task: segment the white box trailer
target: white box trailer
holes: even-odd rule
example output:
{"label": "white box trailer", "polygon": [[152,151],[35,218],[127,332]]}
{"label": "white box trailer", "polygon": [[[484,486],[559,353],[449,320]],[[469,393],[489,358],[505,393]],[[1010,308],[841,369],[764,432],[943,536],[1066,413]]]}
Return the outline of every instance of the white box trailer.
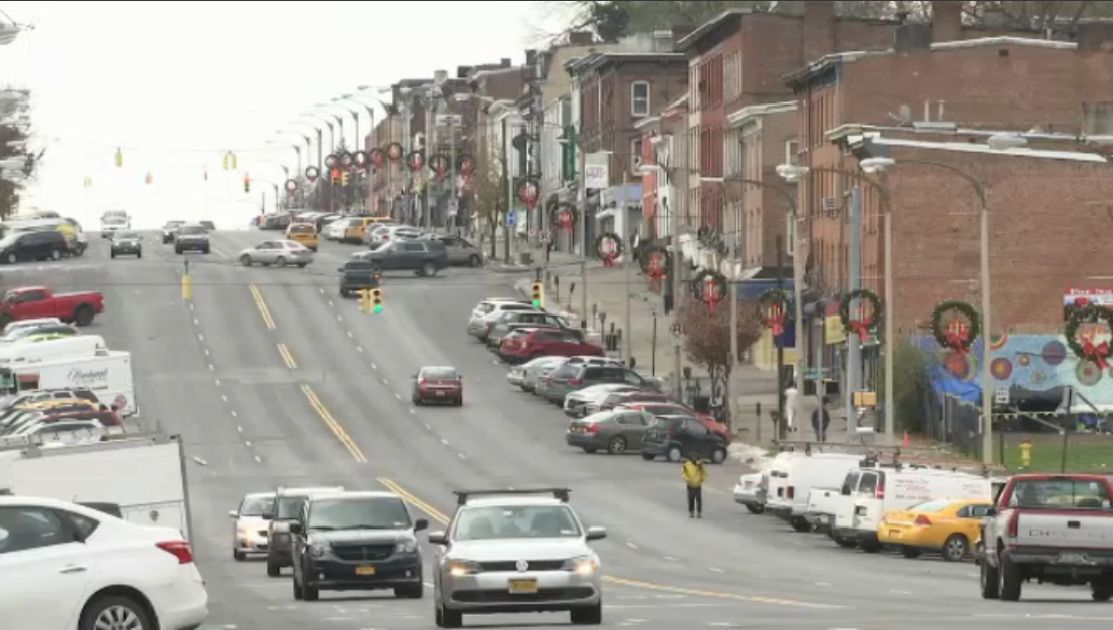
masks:
{"label": "white box trailer", "polygon": [[61,434],[57,443],[0,437],[0,490],[19,495],[38,496],[79,503],[107,503],[119,506],[123,519],[137,524],[176,528],[189,540],[191,526],[183,448],[179,437],[155,433],[128,434],[116,431],[103,433],[102,441],[67,443]]}
{"label": "white box trailer", "polygon": [[108,351],[97,355],[63,357],[31,363],[20,363],[0,367],[0,388],[8,394],[37,389],[87,388],[95,393],[100,403],[109,406],[115,405],[122,416],[129,416],[139,412],[135,395],[130,353],[125,351]]}

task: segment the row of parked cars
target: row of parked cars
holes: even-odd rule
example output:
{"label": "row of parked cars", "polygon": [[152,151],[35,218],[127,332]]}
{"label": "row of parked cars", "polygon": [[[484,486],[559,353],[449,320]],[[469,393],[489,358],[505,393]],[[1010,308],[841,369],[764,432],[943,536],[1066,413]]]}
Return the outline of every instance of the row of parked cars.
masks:
{"label": "row of parked cars", "polygon": [[689,456],[720,463],[726,460],[731,436],[726,426],[665,394],[658,379],[647,377],[628,367],[619,359],[607,357],[601,347],[586,338],[583,330],[574,328],[561,316],[547,311],[521,299],[495,297],[481,301],[472,311],[467,330],[511,367],[507,375],[508,384],[560,407],[571,420],[566,435],[566,444],[589,453],[604,452],[612,454],[640,453],[645,461],[662,457],[675,463]]}
{"label": "row of parked cars", "polygon": [[58,213],[51,211],[33,211],[10,217],[0,224],[0,263],[9,264],[30,261],[57,260],[67,257],[83,255],[87,248],[87,239],[79,223],[73,219],[61,217]]}

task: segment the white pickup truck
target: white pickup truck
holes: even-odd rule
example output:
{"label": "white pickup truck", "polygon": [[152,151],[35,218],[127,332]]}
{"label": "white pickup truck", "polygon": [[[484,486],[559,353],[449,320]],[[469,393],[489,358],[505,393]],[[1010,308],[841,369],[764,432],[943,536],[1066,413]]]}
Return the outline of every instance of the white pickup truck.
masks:
{"label": "white pickup truck", "polygon": [[983,525],[984,558],[981,563],[980,583],[983,599],[1019,600],[1023,582],[1032,580],[1061,585],[1091,585],[1093,600],[1107,601],[1113,598],[1113,477],[1094,474],[1028,474],[1013,476],[1003,488]]}

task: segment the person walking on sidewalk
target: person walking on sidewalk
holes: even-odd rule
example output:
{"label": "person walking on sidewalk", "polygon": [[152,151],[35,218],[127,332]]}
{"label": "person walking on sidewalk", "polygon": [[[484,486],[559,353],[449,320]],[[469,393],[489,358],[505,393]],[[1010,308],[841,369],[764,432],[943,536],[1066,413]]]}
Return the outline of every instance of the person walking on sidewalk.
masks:
{"label": "person walking on sidewalk", "polygon": [[704,464],[701,460],[684,457],[682,467],[682,477],[686,483],[687,493],[687,501],[690,518],[695,517],[702,518],[702,486],[708,475]]}
{"label": "person walking on sidewalk", "polygon": [[812,412],[811,422],[816,435],[816,439],[821,442],[826,442],[826,432],[830,423],[830,416],[826,408],[826,401],[824,398],[818,408]]}

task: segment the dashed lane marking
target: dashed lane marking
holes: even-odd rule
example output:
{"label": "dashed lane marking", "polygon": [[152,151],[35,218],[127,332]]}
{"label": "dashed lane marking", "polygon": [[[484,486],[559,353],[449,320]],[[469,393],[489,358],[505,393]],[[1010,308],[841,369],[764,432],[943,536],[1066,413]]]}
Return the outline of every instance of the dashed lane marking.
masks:
{"label": "dashed lane marking", "polygon": [[222,394],[221,397],[224,403],[228,403],[229,401],[227,395]]}

